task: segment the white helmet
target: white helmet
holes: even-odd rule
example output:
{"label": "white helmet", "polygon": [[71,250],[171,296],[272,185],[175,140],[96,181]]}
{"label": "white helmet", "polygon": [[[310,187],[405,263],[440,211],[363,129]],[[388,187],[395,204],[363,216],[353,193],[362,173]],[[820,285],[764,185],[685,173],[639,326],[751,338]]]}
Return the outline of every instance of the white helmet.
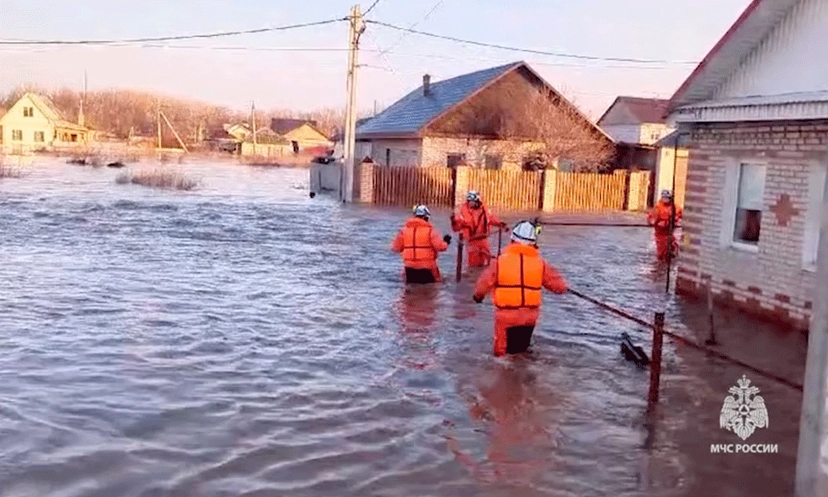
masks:
{"label": "white helmet", "polygon": [[419,217],[424,217],[422,218],[430,217],[431,214],[429,209],[424,205],[418,205],[414,207],[413,212],[414,216]]}
{"label": "white helmet", "polygon": [[476,201],[478,202],[480,201],[480,197],[478,192],[476,191],[469,191],[466,196],[467,201],[472,202]]}
{"label": "white helmet", "polygon": [[526,245],[536,244],[537,240],[537,236],[539,231],[535,225],[528,221],[522,221],[514,226],[511,236],[511,240]]}

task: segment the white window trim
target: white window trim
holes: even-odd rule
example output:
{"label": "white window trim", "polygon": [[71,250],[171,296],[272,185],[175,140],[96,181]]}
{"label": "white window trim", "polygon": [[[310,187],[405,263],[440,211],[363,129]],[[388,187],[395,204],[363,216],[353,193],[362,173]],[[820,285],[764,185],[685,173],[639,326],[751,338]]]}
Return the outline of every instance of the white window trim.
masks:
{"label": "white window trim", "polygon": [[[722,249],[754,254],[758,254],[762,236],[756,245],[735,241],[733,235],[735,228],[741,164],[750,164],[765,166],[766,181],[770,163],[766,160],[755,159],[728,158],[725,165],[725,179],[723,188],[722,209],[722,229],[720,235],[720,245]],[[766,202],[767,182],[763,194],[763,216],[766,211]]]}
{"label": "white window trim", "polygon": [[826,164],[810,163],[809,184],[808,209],[806,215],[803,237],[802,260],[802,270],[809,272],[816,272],[817,268],[817,252],[819,244],[821,215],[823,208],[822,196],[824,195],[824,189],[826,177]]}

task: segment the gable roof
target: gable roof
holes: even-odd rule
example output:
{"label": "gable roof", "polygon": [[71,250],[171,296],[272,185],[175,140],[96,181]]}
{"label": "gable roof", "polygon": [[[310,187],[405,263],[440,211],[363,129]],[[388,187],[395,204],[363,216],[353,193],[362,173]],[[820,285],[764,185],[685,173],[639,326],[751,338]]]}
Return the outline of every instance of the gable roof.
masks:
{"label": "gable roof", "polygon": [[431,82],[429,95],[424,95],[422,85],[380,113],[357,128],[357,138],[366,138],[379,135],[415,135],[434,120],[512,70],[525,64],[519,62],[509,64],[482,70],[437,82]]}
{"label": "gable roof", "polygon": [[669,111],[673,111],[679,107],[710,99],[717,88],[732,72],[778,24],[799,0],[754,0],[716,44],[674,94],[670,100]]}
{"label": "gable roof", "polygon": [[57,127],[71,129],[81,131],[88,131],[86,127],[66,120],[51,100],[45,96],[33,93],[27,92],[19,100],[26,98],[44,115],[44,117]]}
{"label": "gable roof", "polygon": [[430,83],[429,94],[424,94],[422,85],[392,105],[357,128],[356,138],[362,140],[377,137],[417,137],[422,130],[439,118],[513,71],[523,69],[527,71],[560,99],[563,104],[571,107],[583,120],[591,125],[598,133],[611,142],[615,142],[609,135],[596,125],[579,109],[555,89],[525,62],[520,61],[504,65],[482,70],[441,81]]}
{"label": "gable roof", "polygon": [[665,115],[668,109],[669,99],[644,98],[627,96],[618,96],[597,122],[600,127],[602,122],[614,108],[623,105],[638,123],[644,123],[663,124],[666,120]]}
{"label": "gable roof", "polygon": [[281,135],[283,135],[299,128],[306,124],[310,126],[322,134],[317,128],[317,122],[312,120],[285,118],[272,118],[271,121],[270,129]]}

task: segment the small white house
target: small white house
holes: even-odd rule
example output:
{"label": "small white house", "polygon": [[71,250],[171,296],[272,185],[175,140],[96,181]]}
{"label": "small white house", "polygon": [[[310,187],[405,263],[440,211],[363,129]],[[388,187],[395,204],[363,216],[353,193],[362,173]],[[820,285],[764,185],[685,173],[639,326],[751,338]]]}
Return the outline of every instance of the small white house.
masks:
{"label": "small white house", "polygon": [[677,293],[698,294],[711,287],[718,300],[797,329],[808,329],[812,307],[821,205],[826,172],[826,151],[828,147],[828,57],[822,56],[821,47],[828,46],[828,0],[754,0],[673,96],[670,105],[671,119],[687,137],[690,151],[687,178],[684,231],[691,239],[679,259]]}

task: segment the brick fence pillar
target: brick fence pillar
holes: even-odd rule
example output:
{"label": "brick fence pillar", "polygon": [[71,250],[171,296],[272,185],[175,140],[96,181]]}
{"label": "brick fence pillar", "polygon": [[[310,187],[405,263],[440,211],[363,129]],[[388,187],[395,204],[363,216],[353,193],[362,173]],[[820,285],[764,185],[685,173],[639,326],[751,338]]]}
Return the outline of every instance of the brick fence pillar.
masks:
{"label": "brick fence pillar", "polygon": [[354,186],[358,191],[358,197],[360,203],[372,203],[374,200],[374,165],[371,163],[363,162],[357,166],[359,173],[355,174],[357,183],[359,184]]}
{"label": "brick fence pillar", "polygon": [[558,170],[550,168],[545,171],[545,183],[543,188],[542,211],[547,213],[555,211],[555,200]]}

